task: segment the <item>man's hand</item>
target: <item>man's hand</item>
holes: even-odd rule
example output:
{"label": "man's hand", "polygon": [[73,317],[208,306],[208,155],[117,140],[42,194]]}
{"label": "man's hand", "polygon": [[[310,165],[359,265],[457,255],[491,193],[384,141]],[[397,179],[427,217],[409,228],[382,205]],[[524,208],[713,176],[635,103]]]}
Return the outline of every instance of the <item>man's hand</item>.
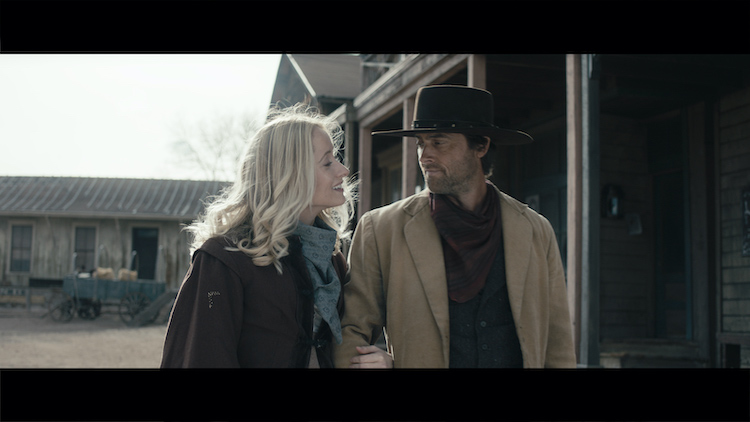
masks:
{"label": "man's hand", "polygon": [[361,355],[353,357],[350,361],[351,363],[349,368],[366,368],[389,369],[393,367],[393,360],[389,354],[377,346],[357,346],[355,350]]}

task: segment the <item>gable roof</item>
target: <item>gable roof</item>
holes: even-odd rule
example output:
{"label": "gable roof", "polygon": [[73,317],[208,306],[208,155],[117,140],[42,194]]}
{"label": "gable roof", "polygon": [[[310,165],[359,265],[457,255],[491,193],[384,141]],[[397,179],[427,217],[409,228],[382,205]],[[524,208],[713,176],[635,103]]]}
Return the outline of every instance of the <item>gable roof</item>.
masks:
{"label": "gable roof", "polygon": [[122,217],[140,219],[155,219],[192,220],[203,210],[204,202],[209,196],[218,194],[227,183],[214,181],[101,178],[67,177],[0,177],[0,216],[19,215],[34,216],[97,217]]}
{"label": "gable roof", "polygon": [[361,60],[359,56],[346,54],[284,54],[281,58],[274,85],[271,102],[283,101],[291,104],[305,101],[309,95],[318,101],[329,99],[335,100],[354,99],[361,91]]}
{"label": "gable roof", "polygon": [[288,59],[295,61],[302,73],[300,76],[308,80],[316,96],[354,99],[361,91],[361,60],[357,55],[339,54],[288,54]]}

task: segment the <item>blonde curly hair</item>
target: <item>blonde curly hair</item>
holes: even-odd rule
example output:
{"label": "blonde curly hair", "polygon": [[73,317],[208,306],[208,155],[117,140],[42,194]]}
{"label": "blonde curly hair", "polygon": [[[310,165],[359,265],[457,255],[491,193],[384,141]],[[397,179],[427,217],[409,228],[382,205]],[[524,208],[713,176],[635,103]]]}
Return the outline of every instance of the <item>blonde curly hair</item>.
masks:
{"label": "blonde curly hair", "polygon": [[[252,258],[254,264],[260,266],[274,265],[278,272],[282,272],[280,259],[288,254],[288,238],[294,230],[304,209],[311,206],[315,189],[315,164],[312,139],[313,129],[319,128],[329,135],[333,143],[335,155],[339,150],[343,141],[342,130],[335,120],[321,114],[315,108],[302,104],[286,108],[275,107],[269,110],[266,122],[251,139],[244,151],[234,183],[211,199],[202,215],[185,229],[193,235],[191,254],[210,238],[223,236],[237,246],[231,250],[239,250]],[[338,237],[334,253],[340,252],[342,239],[350,237],[349,225],[354,211],[354,178],[348,177],[343,184],[346,201],[343,205],[325,210],[317,216],[338,232]]]}

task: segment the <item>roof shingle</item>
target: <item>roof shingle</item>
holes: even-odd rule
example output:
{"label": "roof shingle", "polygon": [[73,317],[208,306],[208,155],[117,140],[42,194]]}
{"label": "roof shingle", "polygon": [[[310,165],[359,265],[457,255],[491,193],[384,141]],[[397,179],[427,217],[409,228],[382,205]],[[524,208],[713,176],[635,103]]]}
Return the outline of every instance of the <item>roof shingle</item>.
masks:
{"label": "roof shingle", "polygon": [[218,194],[227,182],[209,181],[142,179],[64,177],[0,177],[0,215],[22,215],[99,216],[168,219],[194,219],[203,209],[205,200],[210,196]]}

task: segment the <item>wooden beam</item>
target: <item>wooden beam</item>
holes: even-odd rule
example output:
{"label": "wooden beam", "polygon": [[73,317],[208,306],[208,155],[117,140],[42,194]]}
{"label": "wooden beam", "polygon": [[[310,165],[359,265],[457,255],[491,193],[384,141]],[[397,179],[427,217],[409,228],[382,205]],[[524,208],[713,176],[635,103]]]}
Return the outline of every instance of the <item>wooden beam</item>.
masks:
{"label": "wooden beam", "polygon": [[[414,139],[409,137],[404,137],[402,141],[403,142],[402,165],[402,174],[401,197],[405,198],[415,193],[417,174],[417,169],[418,159]],[[407,129],[410,128],[413,120],[414,98],[409,97],[403,101],[403,128]]]}
{"label": "wooden beam", "polygon": [[[711,298],[709,304],[710,332],[715,333],[721,330],[723,294],[723,269],[721,263],[722,258],[721,237],[722,212],[721,195],[721,145],[720,138],[721,130],[719,125],[721,110],[720,101],[713,101],[707,113],[707,118],[711,125],[706,134],[711,138],[710,156],[707,162],[711,167],[712,180],[705,186],[709,190],[711,199],[707,209],[709,213],[708,224],[712,224],[713,230],[709,231],[711,236],[709,241],[712,246],[709,275],[712,279],[709,288]],[[710,353],[716,366],[721,366],[721,347],[718,342],[714,342]]]}
{"label": "wooden beam", "polygon": [[353,107],[350,101],[341,105],[331,116],[336,117],[337,122],[341,125],[344,132],[343,155],[344,160],[343,164],[349,168],[350,174],[356,174],[359,170],[359,164],[358,149],[356,133],[356,123],[353,117]]}
{"label": "wooden beam", "polygon": [[712,142],[707,140],[708,129],[707,124],[708,111],[705,103],[701,102],[687,108],[687,116],[689,183],[689,213],[690,257],[689,285],[693,290],[686,296],[692,300],[685,306],[692,306],[692,321],[687,321],[689,330],[687,339],[698,343],[701,358],[713,360],[711,353],[714,346],[714,328],[711,323],[711,301],[715,292],[712,285],[714,281],[711,272],[714,244],[710,239],[716,239],[710,216],[710,205],[712,201],[709,190],[713,178],[708,164],[712,158]]}
{"label": "wooden beam", "polygon": [[567,258],[566,272],[568,297],[576,351],[576,356],[580,356],[580,349],[581,329],[580,325],[581,313],[581,267],[582,259],[581,255],[582,193],[582,166],[581,159],[582,137],[581,128],[582,122],[581,99],[581,59],[579,54],[566,55],[567,136]]}
{"label": "wooden beam", "polygon": [[486,56],[482,54],[471,54],[467,59],[467,85],[471,87],[486,89],[487,85],[487,64]]}
{"label": "wooden beam", "polygon": [[371,127],[360,127],[359,136],[359,160],[358,165],[359,169],[358,176],[358,193],[357,222],[365,212],[369,211],[371,206],[372,158],[372,142]]}
{"label": "wooden beam", "polygon": [[581,340],[579,364],[585,367],[600,367],[599,351],[600,289],[600,171],[599,108],[599,78],[598,60],[594,54],[581,55],[581,75],[582,123],[581,127],[582,141],[582,246],[581,255],[582,259],[581,270]]}

